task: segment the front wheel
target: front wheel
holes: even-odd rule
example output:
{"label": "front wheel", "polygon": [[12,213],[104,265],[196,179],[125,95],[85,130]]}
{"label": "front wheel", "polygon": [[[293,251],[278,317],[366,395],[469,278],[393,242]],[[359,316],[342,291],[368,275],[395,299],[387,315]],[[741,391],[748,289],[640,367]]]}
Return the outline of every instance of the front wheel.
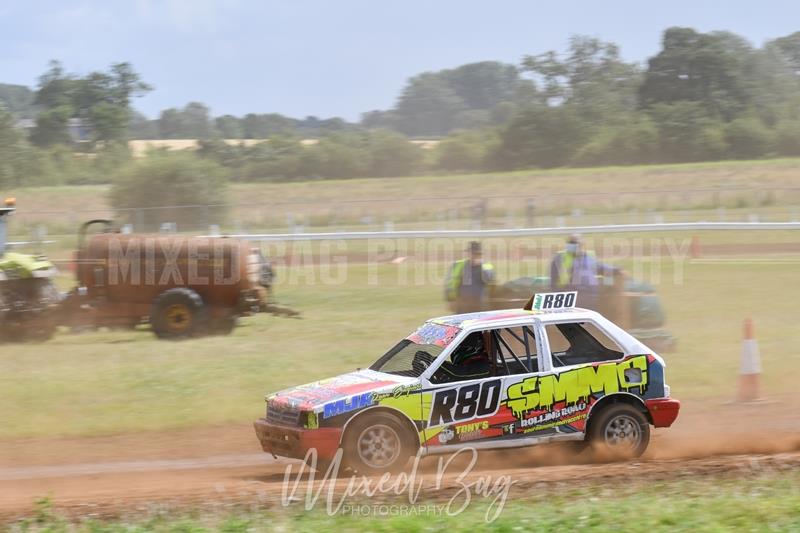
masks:
{"label": "front wheel", "polygon": [[588,436],[590,446],[599,459],[616,460],[632,459],[641,456],[648,446],[650,437],[650,427],[647,419],[641,411],[630,405],[621,403],[609,406],[596,415],[596,419],[591,421]]}
{"label": "front wheel", "polygon": [[347,465],[362,474],[374,474],[386,472],[396,472],[403,469],[413,452],[404,424],[395,416],[389,413],[380,413],[375,415],[363,416],[354,420],[348,429],[344,443],[344,451]]}

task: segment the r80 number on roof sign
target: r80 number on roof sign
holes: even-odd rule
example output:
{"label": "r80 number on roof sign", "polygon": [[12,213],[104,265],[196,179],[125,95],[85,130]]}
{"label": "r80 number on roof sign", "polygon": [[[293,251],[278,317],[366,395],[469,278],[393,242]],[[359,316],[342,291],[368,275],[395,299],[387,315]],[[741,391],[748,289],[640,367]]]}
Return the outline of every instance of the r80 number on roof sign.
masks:
{"label": "r80 number on roof sign", "polygon": [[575,305],[577,297],[577,291],[571,291],[569,292],[544,293],[536,294],[533,304],[532,309],[537,310],[546,311],[573,308]]}

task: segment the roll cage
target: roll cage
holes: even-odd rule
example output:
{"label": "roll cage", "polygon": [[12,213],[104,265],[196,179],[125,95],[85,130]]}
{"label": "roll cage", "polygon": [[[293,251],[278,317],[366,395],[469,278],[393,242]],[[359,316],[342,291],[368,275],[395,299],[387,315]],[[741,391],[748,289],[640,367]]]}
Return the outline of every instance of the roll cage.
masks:
{"label": "roll cage", "polygon": [[[663,362],[654,352],[620,328],[597,313],[590,311],[580,310],[576,312],[525,316],[507,320],[483,321],[461,326],[462,330],[450,344],[435,359],[418,378],[432,384],[431,378],[445,361],[449,360],[452,354],[471,333],[484,332],[484,344],[490,357],[491,377],[554,372],[553,356],[545,326],[588,321],[616,343],[620,348],[620,359],[628,356],[646,353],[654,355]],[[525,348],[525,353],[519,353],[512,348],[500,332],[506,333]],[[558,371],[587,364],[584,362],[575,364],[557,364]],[[522,371],[510,372],[509,365],[511,361]],[[538,364],[533,366],[534,356]]]}

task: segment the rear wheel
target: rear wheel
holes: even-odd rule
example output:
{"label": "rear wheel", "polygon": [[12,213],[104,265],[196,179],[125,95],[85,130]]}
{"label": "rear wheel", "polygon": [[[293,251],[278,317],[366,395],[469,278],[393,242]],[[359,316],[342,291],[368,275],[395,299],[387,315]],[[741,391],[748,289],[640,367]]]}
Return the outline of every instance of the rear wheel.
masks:
{"label": "rear wheel", "polygon": [[401,470],[406,464],[413,451],[404,425],[400,419],[388,412],[360,417],[353,421],[347,431],[344,442],[344,454],[348,466],[363,474],[373,474],[387,472],[395,472]]}
{"label": "rear wheel", "polygon": [[589,445],[600,460],[621,460],[637,458],[643,454],[649,444],[650,434],[649,422],[642,412],[629,404],[618,403],[610,405],[597,414],[595,419],[590,421],[589,436]]}
{"label": "rear wheel", "polygon": [[203,334],[207,325],[206,310],[202,299],[195,291],[185,288],[173,288],[159,295],[154,302],[150,315],[150,321],[154,332],[159,338],[176,340],[196,336]]}

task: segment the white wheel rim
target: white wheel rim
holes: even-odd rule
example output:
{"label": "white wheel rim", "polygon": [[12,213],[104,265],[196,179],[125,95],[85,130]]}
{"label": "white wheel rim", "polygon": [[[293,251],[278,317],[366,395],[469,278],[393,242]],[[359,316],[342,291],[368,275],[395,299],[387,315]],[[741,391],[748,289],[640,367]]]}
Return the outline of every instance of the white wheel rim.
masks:
{"label": "white wheel rim", "polygon": [[357,441],[358,455],[363,463],[372,468],[378,469],[385,468],[393,464],[400,455],[401,445],[399,436],[393,428],[388,425],[381,424],[368,427],[362,431]]}
{"label": "white wheel rim", "polygon": [[640,445],[642,438],[642,430],[637,420],[629,415],[618,415],[611,419],[607,424],[605,430],[605,441],[608,446],[617,449],[633,450]]}

